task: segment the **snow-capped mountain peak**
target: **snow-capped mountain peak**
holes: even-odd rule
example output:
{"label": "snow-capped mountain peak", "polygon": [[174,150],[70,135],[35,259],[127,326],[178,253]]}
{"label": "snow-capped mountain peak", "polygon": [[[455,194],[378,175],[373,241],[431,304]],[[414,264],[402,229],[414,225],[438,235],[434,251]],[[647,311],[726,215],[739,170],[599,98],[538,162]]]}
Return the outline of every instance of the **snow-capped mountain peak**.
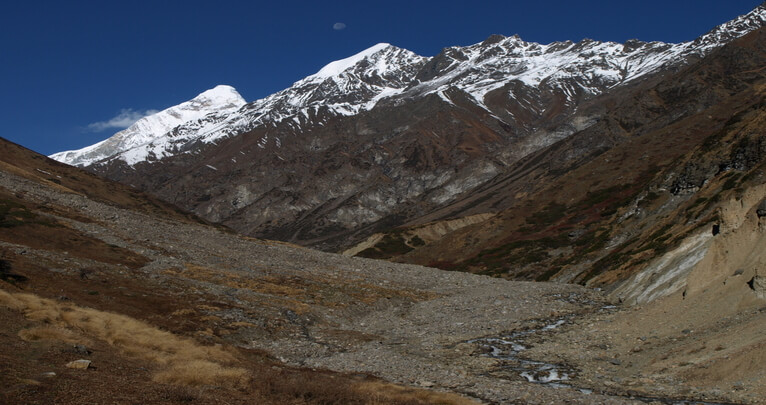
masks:
{"label": "snow-capped mountain peak", "polygon": [[327,64],[316,73],[296,82],[289,88],[247,104],[232,87],[222,86],[209,90],[189,101],[142,119],[129,128],[98,144],[76,151],[61,152],[51,157],[69,164],[85,166],[107,159],[121,159],[130,165],[188,151],[200,143],[209,143],[225,137],[235,136],[265,126],[287,125],[291,131],[298,132],[313,125],[323,125],[334,116],[350,116],[370,110],[383,101],[393,104],[433,94],[454,105],[450,95],[461,91],[482,108],[508,125],[514,126],[515,115],[497,102],[502,99],[523,101],[526,114],[537,115],[546,108],[541,104],[544,94],[554,94],[563,99],[562,106],[573,108],[579,101],[667,68],[677,67],[706,55],[714,49],[763,26],[766,21],[766,5],[761,5],[751,12],[719,26],[694,41],[677,44],[631,40],[623,44],[586,39],[542,44],[525,41],[517,35],[509,37],[494,34],[481,43],[463,47],[450,47],[433,57],[422,57],[410,51],[385,43],[376,44],[352,56]]}
{"label": "snow-capped mountain peak", "polygon": [[225,114],[241,108],[246,102],[233,87],[225,85],[219,85],[198,95],[192,99],[149,116],[143,117],[126,129],[99,143],[78,150],[59,152],[49,157],[75,166],[85,166],[127,151],[134,151],[124,159],[132,164],[145,159],[149,155],[148,148],[139,149],[156,141],[174,128],[190,122],[199,120],[211,114]]}
{"label": "snow-capped mountain peak", "polygon": [[338,75],[368,57],[382,50],[391,46],[389,43],[379,43],[352,56],[329,63],[313,75],[307,77],[306,80],[311,81],[319,79],[323,79]]}
{"label": "snow-capped mountain peak", "polygon": [[228,108],[238,108],[245,104],[246,100],[232,87],[227,85],[219,85],[202,93],[190,100],[190,103],[213,107],[217,109]]}
{"label": "snow-capped mountain peak", "polygon": [[[308,120],[308,117],[321,109],[332,115],[352,115],[373,108],[380,99],[400,94],[411,84],[420,68],[429,60],[412,52],[389,44],[382,43],[373,46],[348,58],[330,63],[314,74],[296,82],[289,88],[246,105],[247,115],[229,118],[227,126],[248,130],[266,123],[276,124],[288,119],[300,124]],[[214,139],[215,135],[208,134],[203,137],[206,141]]]}

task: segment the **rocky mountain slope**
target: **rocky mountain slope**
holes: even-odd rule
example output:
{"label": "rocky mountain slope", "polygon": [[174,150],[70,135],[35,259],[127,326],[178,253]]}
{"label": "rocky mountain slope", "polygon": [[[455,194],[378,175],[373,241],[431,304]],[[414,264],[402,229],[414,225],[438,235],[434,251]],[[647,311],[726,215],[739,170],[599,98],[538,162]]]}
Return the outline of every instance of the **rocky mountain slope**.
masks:
{"label": "rocky mountain slope", "polygon": [[[630,94],[629,89],[693,63],[728,42],[764,25],[766,9],[762,6],[749,14],[722,25],[696,40],[681,44],[631,42],[620,44],[588,40],[543,45],[526,42],[517,37],[492,36],[478,45],[449,48],[429,59],[383,43],[344,60],[331,63],[316,74],[299,81],[286,90],[226,112],[217,112],[182,124],[162,134],[156,133],[139,145],[111,151],[111,155],[100,160],[88,160],[87,169],[140,188],[212,221],[221,222],[249,235],[269,237],[335,251],[348,247],[372,234],[404,224],[423,223],[465,193],[508,171],[522,159],[541,155],[546,148],[600,122],[610,100],[599,95]],[[85,163],[79,151],[55,155],[64,161]],[[496,213],[507,207],[500,205],[476,213]]]}
{"label": "rocky mountain slope", "polygon": [[570,284],[522,282],[324,253],[281,243],[251,239],[200,222],[159,203],[143,200],[138,193],[0,140],[0,367],[5,382],[0,389],[0,401],[7,404],[66,403],[290,403],[408,404],[529,403],[630,403],[696,401],[712,403],[763,403],[766,376],[759,365],[764,356],[762,276],[765,210],[756,203],[766,190],[748,186],[739,199],[726,199],[722,231],[713,243],[716,254],[705,258],[687,289],[639,306],[610,305],[602,292]]}
{"label": "rocky mountain slope", "polygon": [[[145,199],[125,187],[53,161],[0,139],[0,360],[4,383],[0,388],[0,401],[5,404],[80,403],[234,403],[467,404],[479,401],[506,402],[525,398],[541,402],[598,400],[629,403],[619,396],[604,396],[525,383],[518,376],[510,381],[484,376],[482,371],[494,367],[491,359],[478,356],[478,347],[465,341],[557,315],[586,313],[597,308],[602,297],[581,287],[549,284],[514,283],[480,276],[329,254],[274,242],[256,240],[199,222]],[[475,313],[469,306],[478,305],[483,309]]]}
{"label": "rocky mountain slope", "polygon": [[[687,288],[687,277],[701,260],[715,252],[716,239],[743,226],[742,217],[766,197],[760,188],[764,181],[764,66],[766,62],[766,33],[762,28],[720,49],[699,63],[673,74],[645,83],[616,98],[610,94],[597,105],[611,105],[596,124],[529,157],[434,215],[437,220],[376,236],[378,242],[369,244],[358,254],[381,257],[516,278],[549,279],[615,288],[615,297],[640,303]],[[439,217],[467,217],[488,207],[508,207],[458,229],[451,229],[435,234],[426,232],[440,223]],[[731,216],[729,205],[738,203],[741,213]],[[631,276],[632,281],[619,285]]]}
{"label": "rocky mountain slope", "polygon": [[[723,275],[720,261],[701,267],[697,285],[640,307],[610,306],[602,293],[576,285],[522,282],[324,253],[281,243],[256,240],[205,224],[158,203],[143,200],[138,193],[0,140],[0,321],[0,368],[4,377],[0,398],[6,404],[115,402],[120,403],[300,403],[401,404],[536,403],[629,403],[693,401],[763,403],[766,379],[757,360],[763,358],[763,299],[750,286],[758,286],[762,253],[747,244],[761,244],[765,220],[751,203],[764,188],[754,188],[730,204],[725,218],[737,218],[739,230],[722,234],[717,250],[740,249],[742,260],[723,265],[727,272],[742,264],[742,270]],[[742,368],[743,358],[757,361]]]}

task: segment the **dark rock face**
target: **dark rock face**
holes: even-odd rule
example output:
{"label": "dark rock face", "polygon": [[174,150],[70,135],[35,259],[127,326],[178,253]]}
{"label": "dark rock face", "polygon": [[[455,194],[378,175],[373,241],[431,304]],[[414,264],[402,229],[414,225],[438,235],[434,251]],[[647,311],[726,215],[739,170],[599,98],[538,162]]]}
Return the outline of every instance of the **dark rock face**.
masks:
{"label": "dark rock face", "polygon": [[766,277],[759,275],[755,275],[748,283],[748,285],[759,298],[766,298]]}
{"label": "dark rock face", "polygon": [[717,173],[717,169],[714,164],[710,164],[710,162],[691,162],[684,167],[682,172],[676,177],[670,187],[670,192],[675,195],[695,193],[697,191],[710,179]]}
{"label": "dark rock face", "polygon": [[759,205],[757,209],[757,214],[759,218],[766,217],[766,199],[765,198]]}
{"label": "dark rock face", "polygon": [[14,283],[27,281],[26,277],[12,272],[12,267],[10,261],[0,259],[0,280],[2,280],[10,283]]}
{"label": "dark rock face", "polygon": [[452,70],[457,67],[456,61],[465,61],[469,59],[459,48],[446,48],[438,55],[430,60],[423,67],[417,75],[415,79],[421,82],[429,81]]}

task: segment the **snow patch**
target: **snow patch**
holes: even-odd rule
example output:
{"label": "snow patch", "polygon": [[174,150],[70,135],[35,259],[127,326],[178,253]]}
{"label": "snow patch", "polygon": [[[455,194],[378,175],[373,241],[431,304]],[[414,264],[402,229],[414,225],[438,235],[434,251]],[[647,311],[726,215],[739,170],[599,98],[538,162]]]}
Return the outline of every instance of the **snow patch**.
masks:
{"label": "snow patch", "polygon": [[347,58],[329,63],[313,75],[307,77],[306,80],[323,79],[339,75],[341,73],[367,57],[392,45],[385,43],[379,43],[356,54]]}

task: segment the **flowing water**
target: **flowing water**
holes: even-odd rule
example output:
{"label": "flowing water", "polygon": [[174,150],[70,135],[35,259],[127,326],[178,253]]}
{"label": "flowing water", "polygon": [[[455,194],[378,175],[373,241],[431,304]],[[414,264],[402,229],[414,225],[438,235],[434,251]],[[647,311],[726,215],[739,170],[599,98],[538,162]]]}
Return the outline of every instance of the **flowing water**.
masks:
{"label": "flowing water", "polygon": [[[570,321],[575,316],[571,315],[550,321],[541,327],[520,331],[513,332],[500,337],[489,337],[470,340],[466,343],[475,344],[482,348],[481,355],[493,358],[500,361],[497,375],[513,378],[520,377],[531,383],[543,384],[557,388],[571,388],[590,395],[594,390],[576,387],[567,382],[576,374],[574,369],[566,365],[550,363],[522,358],[519,354],[527,349],[525,342],[527,338],[535,334],[556,329]],[[623,397],[648,403],[655,402],[672,405],[736,405],[729,403],[697,401],[693,400],[640,396],[623,395]],[[617,308],[611,305],[602,308],[601,311],[609,311]]]}
{"label": "flowing water", "polygon": [[[541,332],[555,329],[566,323],[570,317],[565,317],[546,324],[539,328],[514,332],[501,337],[490,337],[471,340],[467,342],[476,344],[483,348],[483,355],[500,360],[500,370],[506,372],[520,376],[530,382],[544,384],[559,387],[571,387],[564,382],[569,380],[575,371],[565,365],[549,363],[521,358],[519,354],[528,348],[523,343],[528,336]],[[589,393],[592,391],[585,389],[580,389],[581,392]]]}

